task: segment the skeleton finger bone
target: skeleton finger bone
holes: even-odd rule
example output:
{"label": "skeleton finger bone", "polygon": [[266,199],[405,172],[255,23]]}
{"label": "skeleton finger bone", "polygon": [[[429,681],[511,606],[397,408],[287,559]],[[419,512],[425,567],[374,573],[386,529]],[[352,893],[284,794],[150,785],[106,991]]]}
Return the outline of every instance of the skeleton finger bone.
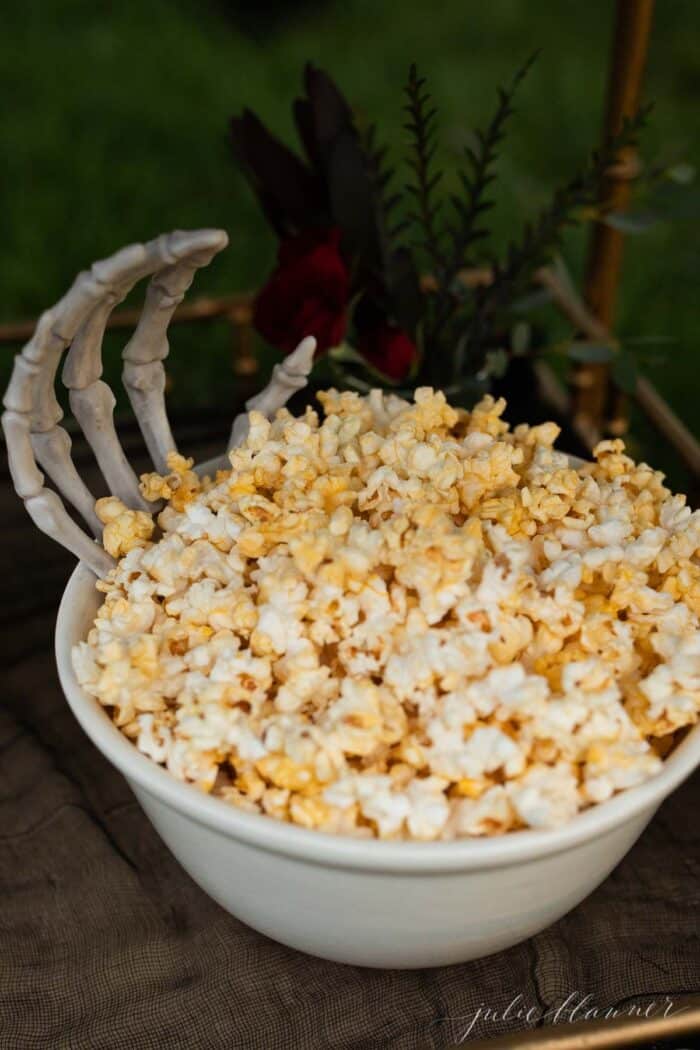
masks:
{"label": "skeleton finger bone", "polygon": [[235,418],[228,445],[229,449],[237,447],[245,438],[249,427],[248,412],[256,409],[268,418],[273,418],[277,411],[284,406],[294,392],[305,387],[312,368],[317,343],[314,337],[309,336],[303,339],[292,353],[281,362],[275,365],[270,382],[262,391],[248,400],[245,407],[246,411]]}
{"label": "skeleton finger bone", "polygon": [[2,420],[13,483],[37,526],[71,551],[101,577],[115,564],[111,556],[72,520],[59,495],[46,487],[38,462],[54,482],[60,493],[76,508],[96,536],[101,536],[101,525],[94,511],[94,499],[72,461],[70,436],[60,424],[62,413],[53,385],[62,353],[69,347],[63,374],[73,412],[83,429],[111,491],[131,507],[154,507],[142,500],[135,475],[119,443],[113,423],[114,394],[102,380],[102,341],[109,314],[138,280],[152,275],[142,317],[124,352],[124,379],[137,419],[157,469],[164,470],[166,453],[175,448],[164,405],[165,374],[162,363],[168,352],[167,329],[173,313],[191,283],[196,269],[207,264],[229,241],[224,231],[205,230],[164,234],[147,243],[128,246],[79,275],[63,299],[40,317],[35,333],[17,357],[4,401],[6,410]]}
{"label": "skeleton finger bone", "polygon": [[164,398],[165,374],[163,362],[169,351],[167,328],[174,312],[192,282],[196,269],[209,263],[215,254],[222,250],[228,243],[227,234],[217,230],[203,230],[190,233],[174,232],[163,241],[163,252],[171,265],[155,274],[149,285],[143,313],[135,330],[123,353],[124,362],[123,381],[155,467],[160,473],[167,470],[166,458],[168,453],[176,448],[167,417]]}

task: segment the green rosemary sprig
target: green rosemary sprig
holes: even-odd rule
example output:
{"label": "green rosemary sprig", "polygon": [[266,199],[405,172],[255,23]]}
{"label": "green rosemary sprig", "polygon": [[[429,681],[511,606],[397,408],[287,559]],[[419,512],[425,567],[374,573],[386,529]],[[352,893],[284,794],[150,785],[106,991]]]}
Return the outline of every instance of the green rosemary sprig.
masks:
{"label": "green rosemary sprig", "polygon": [[478,151],[467,145],[465,152],[468,169],[459,173],[466,200],[452,194],[451,201],[457,214],[457,221],[450,229],[453,245],[450,273],[455,274],[469,262],[467,255],[468,249],[476,240],[488,235],[488,231],[478,227],[479,215],[492,207],[494,202],[484,199],[487,188],[496,178],[493,167],[498,155],[497,148],[505,136],[505,125],[514,112],[512,103],[518,88],[539,55],[535,51],[514,75],[507,87],[498,89],[498,106],[485,132],[478,130],[474,133],[478,143]]}
{"label": "green rosemary sprig", "polygon": [[439,276],[439,293],[429,337],[433,343],[438,340],[454,308],[453,286],[459,272],[469,264],[468,253],[476,242],[488,236],[488,231],[479,225],[480,217],[493,206],[493,201],[486,199],[486,191],[496,177],[493,168],[498,155],[497,148],[505,136],[505,125],[514,111],[512,103],[518,88],[536,60],[539,52],[534,52],[516,72],[507,87],[498,89],[497,107],[485,131],[476,129],[477,148],[465,147],[467,169],[459,172],[465,198],[452,194],[450,200],[457,218],[449,227],[452,247],[448,264]]}
{"label": "green rosemary sprig", "polygon": [[591,155],[587,164],[565,185],[556,190],[549,204],[544,207],[535,221],[526,223],[519,241],[511,241],[507,248],[505,260],[494,265],[492,282],[477,291],[472,315],[464,335],[464,358],[471,368],[478,370],[479,364],[473,360],[477,348],[484,353],[487,332],[491,317],[506,302],[516,286],[547,261],[560,242],[565,229],[580,222],[581,218],[577,213],[591,205],[600,204],[601,185],[606,172],[616,160],[621,149],[634,145],[640,132],[647,123],[652,104],[639,109],[632,118],[625,119],[619,132]]}
{"label": "green rosemary sprig", "polygon": [[426,78],[419,75],[415,62],[410,67],[407,83],[404,90],[407,101],[404,109],[409,117],[404,127],[411,135],[411,150],[406,162],[413,172],[415,181],[406,183],[405,192],[413,198],[414,206],[406,218],[416,225],[421,232],[420,246],[436,273],[441,273],[447,263],[441,248],[438,220],[441,204],[435,197],[435,192],[442,178],[442,172],[433,170],[436,147],[436,111],[426,86]]}

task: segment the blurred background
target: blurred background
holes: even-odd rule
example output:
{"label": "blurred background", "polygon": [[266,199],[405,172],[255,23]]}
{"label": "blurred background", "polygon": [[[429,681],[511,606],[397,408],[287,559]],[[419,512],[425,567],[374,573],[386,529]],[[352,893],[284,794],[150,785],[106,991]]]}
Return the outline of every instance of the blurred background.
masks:
{"label": "blurred background", "polygon": [[[329,71],[356,109],[377,123],[393,150],[399,153],[404,139],[401,92],[411,60],[428,76],[440,113],[440,154],[449,178],[454,178],[457,158],[473,127],[490,116],[495,91],[534,48],[543,51],[518,98],[518,111],[500,159],[498,205],[492,224],[502,240],[546,199],[557,183],[568,177],[600,137],[614,6],[611,0],[589,0],[585,5],[509,0],[392,3],[385,0],[329,0],[325,3],[241,0],[146,0],[119,4],[101,0],[3,0],[0,70],[2,149],[0,324],[31,319],[58,298],[81,268],[122,246],[172,228],[222,226],[230,233],[231,247],[197,278],[190,295],[222,295],[253,290],[264,281],[274,260],[275,241],[233,160],[227,140],[228,118],[248,105],[285,141],[294,142],[290,106],[300,87],[303,64],[309,59]],[[616,328],[628,337],[664,337],[659,354],[648,355],[642,367],[696,435],[700,435],[698,347],[700,328],[697,285],[700,272],[700,193],[694,182],[666,187],[661,207],[641,234],[628,236]],[[694,0],[666,0],[657,6],[644,97],[657,103],[641,152],[649,161],[683,165],[689,178],[698,162],[698,102],[700,98],[700,13]],[[177,326],[172,335],[170,400],[175,412],[225,408],[237,401],[230,326],[218,322]],[[673,455],[658,449],[642,421],[634,419],[636,451],[674,474]],[[588,230],[571,232],[563,252],[574,278],[581,278]],[[0,381],[4,387],[16,345],[0,343]],[[114,368],[124,333],[109,333],[106,349]]]}

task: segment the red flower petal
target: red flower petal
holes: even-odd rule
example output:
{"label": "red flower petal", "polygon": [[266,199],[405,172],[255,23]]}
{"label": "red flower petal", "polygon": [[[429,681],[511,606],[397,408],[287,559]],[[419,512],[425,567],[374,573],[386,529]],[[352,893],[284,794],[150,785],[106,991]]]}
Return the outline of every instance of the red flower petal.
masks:
{"label": "red flower petal", "polygon": [[299,235],[281,242],[278,254],[278,266],[258,295],[254,307],[254,325],[263,337],[274,346],[287,352],[292,351],[305,336],[312,335],[317,339],[319,352],[324,351],[341,342],[347,326],[347,304],[349,296],[349,273],[339,251],[340,231],[333,228],[305,231]]}
{"label": "red flower petal", "polygon": [[398,381],[406,377],[410,370],[417,353],[417,348],[411,339],[397,326],[384,323],[364,334],[359,341],[358,348],[371,364],[390,378]]}

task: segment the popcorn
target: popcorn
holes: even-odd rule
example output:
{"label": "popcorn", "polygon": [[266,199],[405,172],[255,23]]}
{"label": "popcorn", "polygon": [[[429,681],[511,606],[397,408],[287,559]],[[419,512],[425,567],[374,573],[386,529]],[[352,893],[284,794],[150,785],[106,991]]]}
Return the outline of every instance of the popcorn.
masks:
{"label": "popcorn", "polygon": [[332,389],[319,395],[323,416],[309,408],[299,419],[282,409],[273,420],[251,411],[248,436],[230,455],[231,469],[200,481],[189,460],[171,452],[166,475],[144,474],[140,489],[155,513],[129,509],[114,496],[97,502],[105,547],[119,562],[99,588],[106,596],[88,636],[72,653],[77,677],[139,749],[174,775],[243,809],[328,833],[393,839],[440,840],[562,825],[580,811],[656,774],[677,733],[697,722],[700,710],[700,515],[664,487],[662,475],[629,459],[620,440],[600,442],[593,462],[575,470],[555,448],[556,424],[509,428],[502,418],[506,403],[486,396],[470,413],[450,407],[443,394],[423,387],[412,402],[374,389],[365,397]]}
{"label": "popcorn", "polygon": [[515,813],[522,823],[533,828],[542,828],[555,827],[564,823],[576,814],[580,806],[577,776],[573,769],[562,763],[554,766],[536,765],[531,766],[519,781],[508,785],[508,794]]}
{"label": "popcorn", "polygon": [[197,474],[192,470],[193,460],[185,458],[172,450],[166,457],[167,465],[171,472],[166,477],[153,473],[142,475],[140,481],[140,490],[145,499],[150,502],[156,502],[161,499],[169,500],[176,510],[183,510],[186,505],[201,488],[201,482]]}
{"label": "popcorn", "polygon": [[98,499],[94,508],[99,519],[104,525],[102,541],[105,550],[115,558],[119,558],[135,548],[144,545],[152,536],[154,529],[154,523],[149,513],[129,509],[121,500],[114,496]]}

